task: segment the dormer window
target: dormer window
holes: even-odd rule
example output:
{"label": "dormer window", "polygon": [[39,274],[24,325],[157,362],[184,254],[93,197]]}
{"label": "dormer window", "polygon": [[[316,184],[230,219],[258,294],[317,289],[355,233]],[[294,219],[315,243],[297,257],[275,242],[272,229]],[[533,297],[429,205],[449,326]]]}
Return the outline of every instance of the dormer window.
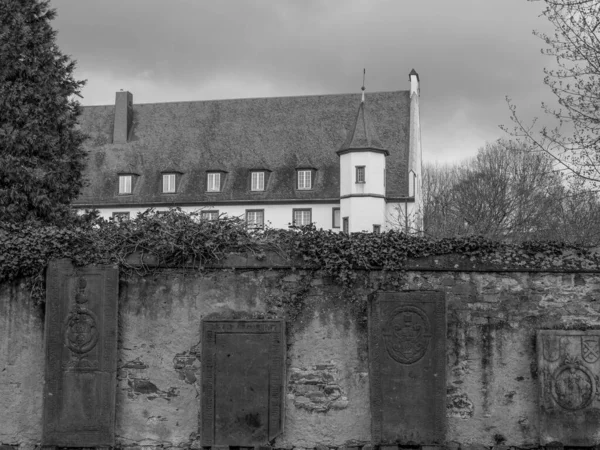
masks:
{"label": "dormer window", "polygon": [[118,195],[125,195],[132,194],[133,186],[133,182],[134,174],[121,174],[119,177]]}
{"label": "dormer window", "polygon": [[356,181],[354,181],[358,184],[359,183],[364,183],[366,182],[365,175],[365,166],[356,166],[355,168],[356,174],[356,178],[355,176]]}
{"label": "dormer window", "polygon": [[314,176],[314,169],[297,169],[297,190],[310,190],[313,188]]}
{"label": "dormer window", "polygon": [[252,172],[251,173],[251,191],[264,191],[265,189],[265,172],[263,171],[254,171]]}
{"label": "dormer window", "polygon": [[165,193],[176,193],[176,188],[177,174],[175,173],[163,173],[162,178],[162,192]]}
{"label": "dormer window", "polygon": [[210,192],[220,192],[221,190],[221,172],[210,172],[208,173],[207,174],[207,191]]}

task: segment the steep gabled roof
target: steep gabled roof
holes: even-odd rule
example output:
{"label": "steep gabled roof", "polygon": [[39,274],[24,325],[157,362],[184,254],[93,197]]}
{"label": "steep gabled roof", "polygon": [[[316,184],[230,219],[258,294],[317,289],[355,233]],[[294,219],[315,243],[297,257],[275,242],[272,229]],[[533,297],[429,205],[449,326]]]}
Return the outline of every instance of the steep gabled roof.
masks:
{"label": "steep gabled roof", "polygon": [[347,136],[346,140],[339,150],[337,151],[338,155],[354,150],[361,150],[365,149],[378,150],[388,154],[390,153],[386,150],[385,150],[376,133],[375,128],[368,115],[366,109],[365,101],[364,100],[360,103],[354,124]]}
{"label": "steep gabled roof", "polygon": [[[149,204],[188,204],[218,202],[247,202],[332,199],[339,199],[339,158],[336,153],[356,123],[356,108],[360,103],[360,94],[343,94],[316,96],[245,99],[149,104],[134,104],[132,129],[128,143],[113,144],[114,105],[84,107],[80,121],[81,129],[90,136],[86,144],[89,153],[86,175],[89,184],[75,202],[75,206]],[[379,133],[381,147],[391,152],[387,160],[387,196],[392,197],[406,197],[409,138],[409,118],[410,100],[408,91],[369,93],[370,121]],[[161,194],[161,173],[166,170],[182,172],[177,194]],[[300,168],[314,168],[316,175],[313,190],[295,190],[295,171]],[[250,192],[249,177],[252,169],[265,169],[271,171],[265,192]],[[118,173],[134,173],[139,175],[132,195],[117,195]],[[226,173],[222,193],[206,192],[206,171],[220,170]],[[367,141],[375,142],[367,130]]]}

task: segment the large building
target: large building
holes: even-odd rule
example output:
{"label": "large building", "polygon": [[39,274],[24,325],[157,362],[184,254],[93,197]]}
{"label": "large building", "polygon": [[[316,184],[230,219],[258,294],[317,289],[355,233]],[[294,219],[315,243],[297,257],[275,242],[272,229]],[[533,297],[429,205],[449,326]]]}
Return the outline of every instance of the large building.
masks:
{"label": "large building", "polygon": [[84,107],[80,121],[81,129],[90,136],[85,145],[89,151],[86,175],[89,183],[73,206],[79,209],[97,208],[103,217],[129,217],[150,208],[160,210],[175,207],[188,211],[200,211],[203,217],[210,220],[222,215],[243,217],[250,227],[268,225],[276,228],[313,223],[319,228],[348,231],[383,231],[393,228],[421,230],[421,148],[419,114],[419,76],[413,69],[409,75],[410,89],[404,91],[333,95],[182,102],[134,105],[131,92],[117,92],[115,105]]}

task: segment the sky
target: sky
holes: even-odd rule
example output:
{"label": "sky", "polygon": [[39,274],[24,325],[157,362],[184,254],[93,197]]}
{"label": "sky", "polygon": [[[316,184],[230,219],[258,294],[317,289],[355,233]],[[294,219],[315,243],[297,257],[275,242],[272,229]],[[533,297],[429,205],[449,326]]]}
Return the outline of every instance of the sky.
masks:
{"label": "sky", "polygon": [[511,98],[522,118],[528,121],[539,115],[542,120],[541,102],[552,100],[552,94],[543,83],[543,68],[552,66],[552,59],[539,53],[545,43],[531,31],[552,32],[551,26],[541,14],[544,2],[523,0],[138,0],[110,0],[94,1],[50,0],[58,15],[51,25],[58,31],[58,44],[62,51],[77,61],[76,78],[87,79],[80,102],[84,105],[114,104],[115,92],[121,89],[133,92],[134,103],[145,103],[281,96],[314,95],[360,92],[364,67],[366,71],[366,94],[377,91],[409,90],[408,74],[413,68],[419,73],[421,93],[421,131],[424,162],[455,163],[472,156],[486,143],[507,136],[498,125],[512,126],[506,96]]}

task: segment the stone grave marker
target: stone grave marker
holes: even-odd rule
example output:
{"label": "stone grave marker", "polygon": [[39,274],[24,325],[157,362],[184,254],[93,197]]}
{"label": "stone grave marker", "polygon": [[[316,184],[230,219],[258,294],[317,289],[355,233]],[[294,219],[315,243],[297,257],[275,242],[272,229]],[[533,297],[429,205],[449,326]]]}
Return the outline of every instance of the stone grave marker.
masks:
{"label": "stone grave marker", "polygon": [[369,355],[371,402],[371,424],[373,444],[401,444],[422,445],[441,444],[445,441],[446,406],[446,313],[444,292],[412,291],[408,292],[379,292],[371,297],[369,307]]}
{"label": "stone grave marker", "polygon": [[560,443],[564,446],[594,446],[600,444],[600,330],[581,331],[577,330],[538,330],[537,336],[540,419],[540,444]]}
{"label": "stone grave marker", "polygon": [[284,320],[205,320],[202,324],[202,386],[200,424],[202,446],[234,446],[249,447],[266,445],[283,431],[283,401],[284,389],[285,337]]}
{"label": "stone grave marker", "polygon": [[45,326],[45,380],[43,406],[43,428],[42,445],[64,447],[103,447],[114,446],[114,423],[117,353],[118,281],[118,269],[114,267],[89,266],[75,269],[67,259],[50,262],[47,274],[47,287]]}

